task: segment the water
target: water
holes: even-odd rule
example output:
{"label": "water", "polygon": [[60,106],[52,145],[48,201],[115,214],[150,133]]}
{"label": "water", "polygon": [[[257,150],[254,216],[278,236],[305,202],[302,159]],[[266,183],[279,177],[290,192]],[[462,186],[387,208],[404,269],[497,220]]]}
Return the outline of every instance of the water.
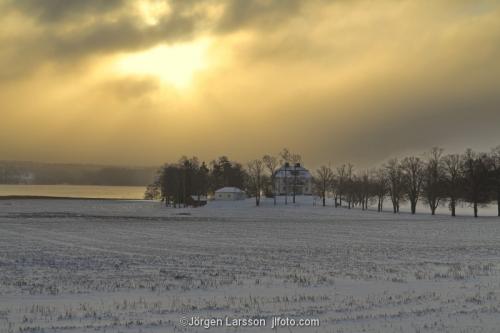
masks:
{"label": "water", "polygon": [[143,199],[144,193],[146,188],[139,186],[109,186],[75,185],[10,185],[0,184],[0,196],[39,196],[60,197],[83,198],[121,199]]}

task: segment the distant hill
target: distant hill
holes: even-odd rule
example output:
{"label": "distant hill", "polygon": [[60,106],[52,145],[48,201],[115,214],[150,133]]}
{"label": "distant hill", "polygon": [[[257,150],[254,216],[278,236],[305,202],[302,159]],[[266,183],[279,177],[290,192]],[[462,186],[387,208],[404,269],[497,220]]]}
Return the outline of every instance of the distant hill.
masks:
{"label": "distant hill", "polygon": [[8,161],[0,161],[0,184],[42,184],[47,185],[60,184],[83,185],[110,185],[133,186],[144,186],[149,184],[154,181],[158,167],[130,167],[75,164],[58,164],[34,162]]}

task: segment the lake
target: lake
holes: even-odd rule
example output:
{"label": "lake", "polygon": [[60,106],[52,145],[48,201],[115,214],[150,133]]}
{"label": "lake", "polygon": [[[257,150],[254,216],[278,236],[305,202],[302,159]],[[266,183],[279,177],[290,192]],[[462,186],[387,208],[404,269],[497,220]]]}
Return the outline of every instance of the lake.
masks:
{"label": "lake", "polygon": [[83,198],[121,199],[143,199],[146,187],[138,186],[105,186],[83,185],[14,185],[0,184],[0,196],[37,196],[60,197]]}

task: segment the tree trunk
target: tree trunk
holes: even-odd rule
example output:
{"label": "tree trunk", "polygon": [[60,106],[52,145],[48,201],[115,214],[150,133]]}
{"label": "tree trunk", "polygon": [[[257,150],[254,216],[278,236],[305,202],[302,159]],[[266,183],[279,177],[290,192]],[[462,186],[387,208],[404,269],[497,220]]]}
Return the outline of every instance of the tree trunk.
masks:
{"label": "tree trunk", "polygon": [[275,180],[272,181],[273,189],[273,197],[274,205],[278,204],[277,203],[276,192]]}
{"label": "tree trunk", "polygon": [[477,219],[478,215],[478,205],[476,201],[475,201],[473,205],[474,213],[474,217],[476,217]]}
{"label": "tree trunk", "polygon": [[498,215],[500,218],[500,189],[497,193],[497,205]]}
{"label": "tree trunk", "polygon": [[436,206],[434,202],[430,200],[429,203],[429,207],[431,211],[431,215],[435,215]]}
{"label": "tree trunk", "polygon": [[454,217],[456,216],[456,204],[454,196],[453,198],[452,196],[450,204],[451,212],[451,216]]}
{"label": "tree trunk", "polygon": [[415,214],[416,212],[416,201],[412,201],[411,204],[411,214]]}
{"label": "tree trunk", "polygon": [[323,192],[323,199],[322,197],[323,201],[322,199],[323,203],[323,207],[326,206],[326,194],[327,193]]}
{"label": "tree trunk", "polygon": [[285,175],[284,179],[285,191],[285,205],[289,204],[288,203],[288,189],[287,174],[287,170],[285,167]]}

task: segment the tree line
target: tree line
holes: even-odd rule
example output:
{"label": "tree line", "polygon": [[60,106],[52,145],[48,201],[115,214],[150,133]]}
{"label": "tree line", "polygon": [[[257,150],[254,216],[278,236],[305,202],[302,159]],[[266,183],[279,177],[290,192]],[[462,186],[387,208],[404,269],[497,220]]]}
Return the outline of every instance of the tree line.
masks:
{"label": "tree line", "polygon": [[0,161],[0,184],[22,184],[45,185],[61,184],[78,185],[98,185],[121,186],[144,186],[150,183],[154,179],[157,167],[131,167],[107,166],[80,164],[66,164],[54,163],[11,161]]}
{"label": "tree line", "polygon": [[[286,148],[277,156],[265,155],[260,159],[251,160],[244,166],[238,162],[232,161],[226,156],[222,156],[208,163],[199,161],[197,157],[181,157],[178,162],[165,164],[159,169],[156,181],[148,186],[145,193],[145,199],[161,199],[167,206],[180,207],[191,205],[194,198],[202,198],[222,187],[236,187],[245,190],[248,195],[255,198],[256,206],[260,205],[261,196],[273,197],[276,205],[276,198],[274,186],[276,173],[283,164],[299,163],[301,159],[300,155],[292,153]],[[295,189],[292,185],[290,191],[295,203]]]}
{"label": "tree line", "polygon": [[451,154],[445,155],[442,148],[433,148],[428,152],[420,156],[408,156],[400,159],[392,158],[378,168],[362,171],[355,173],[353,164],[344,164],[334,169],[329,166],[322,166],[316,171],[315,180],[317,193],[323,200],[323,206],[328,193],[334,197],[334,206],[343,206],[343,200],[346,207],[360,206],[363,210],[367,209],[370,203],[375,203],[379,212],[383,210],[384,202],[388,199],[392,205],[393,212],[398,214],[401,203],[409,202],[411,213],[415,215],[417,204],[420,200],[427,205],[433,216],[441,204],[447,203],[452,216],[456,216],[456,207],[459,202],[464,202],[470,204],[477,218],[479,206],[496,201],[499,217],[500,215],[500,145],[489,153],[478,153],[468,148],[463,154]]}
{"label": "tree line", "polygon": [[214,192],[218,188],[229,186],[241,188],[245,188],[247,176],[246,172],[241,164],[230,160],[225,156],[220,157],[212,161],[208,165],[204,162],[200,162],[197,157],[188,158],[184,156],[176,163],[168,163],[161,167],[155,182],[147,187],[145,195],[145,199],[160,199],[168,206],[178,207],[190,205],[192,200],[192,196],[200,198]]}
{"label": "tree line", "polygon": [[[444,150],[436,147],[423,154],[390,159],[379,167],[358,171],[353,164],[348,163],[333,167],[329,165],[321,165],[313,174],[314,194],[321,198],[324,207],[327,197],[333,197],[334,207],[359,207],[363,210],[374,204],[380,213],[388,200],[394,213],[398,213],[402,203],[408,202],[413,215],[419,201],[427,205],[433,216],[440,205],[448,204],[452,216],[456,216],[456,208],[460,201],[471,205],[476,218],[480,206],[496,201],[500,217],[500,145],[488,153],[478,152],[468,149],[462,154],[444,154]],[[237,187],[245,190],[249,196],[255,198],[255,204],[259,207],[262,195],[273,198],[276,205],[276,174],[281,166],[290,165],[290,174],[293,180],[290,187],[290,193],[295,203],[295,177],[293,165],[301,162],[301,156],[284,148],[277,156],[265,155],[260,159],[251,160],[245,166],[224,156],[217,158],[209,163],[201,162],[195,157],[189,158],[183,157],[176,163],[166,164],[159,170],[157,180],[146,189],[145,199],[161,199],[166,205],[177,207],[190,205],[193,197],[204,197],[221,187],[230,186]]]}

